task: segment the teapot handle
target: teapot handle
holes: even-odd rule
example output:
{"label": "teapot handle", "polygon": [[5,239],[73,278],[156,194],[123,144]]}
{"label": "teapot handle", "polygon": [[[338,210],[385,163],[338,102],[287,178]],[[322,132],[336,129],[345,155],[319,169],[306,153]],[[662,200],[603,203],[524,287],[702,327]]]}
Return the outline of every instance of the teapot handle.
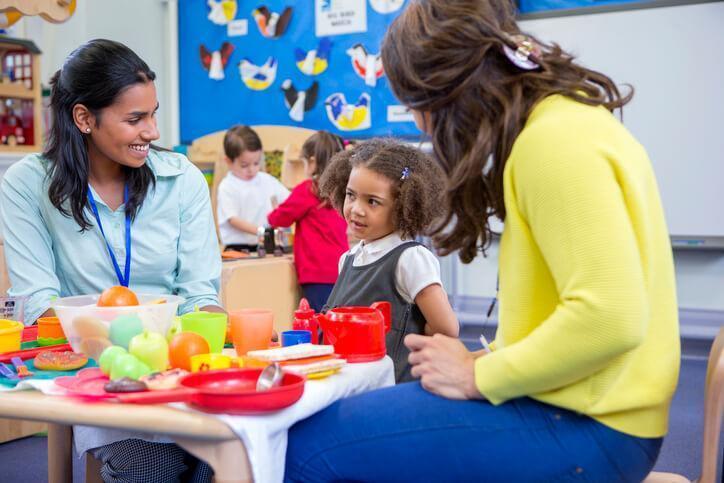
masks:
{"label": "teapot handle", "polygon": [[384,322],[385,334],[389,332],[391,328],[391,306],[390,302],[384,301],[373,303],[370,307],[377,310],[382,314]]}

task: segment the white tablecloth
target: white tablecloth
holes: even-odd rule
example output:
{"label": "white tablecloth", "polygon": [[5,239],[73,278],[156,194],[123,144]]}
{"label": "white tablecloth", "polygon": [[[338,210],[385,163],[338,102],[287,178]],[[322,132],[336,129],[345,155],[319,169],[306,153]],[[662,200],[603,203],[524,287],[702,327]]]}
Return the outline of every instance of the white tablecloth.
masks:
{"label": "white tablecloth", "polygon": [[[338,373],[328,378],[320,380],[310,380],[306,382],[303,396],[297,403],[285,409],[268,415],[250,416],[215,415],[227,424],[242,440],[247,450],[254,478],[257,483],[275,483],[283,481],[288,429],[295,423],[325,408],[338,399],[394,384],[393,362],[388,356],[381,360],[369,363],[348,364]],[[168,437],[114,429],[82,426],[74,426],[75,445],[79,456],[84,454],[87,450],[125,439],[134,438],[157,442],[174,442]],[[58,388],[44,382],[32,386],[48,394],[58,394]],[[182,403],[176,403],[172,406],[192,410]]]}

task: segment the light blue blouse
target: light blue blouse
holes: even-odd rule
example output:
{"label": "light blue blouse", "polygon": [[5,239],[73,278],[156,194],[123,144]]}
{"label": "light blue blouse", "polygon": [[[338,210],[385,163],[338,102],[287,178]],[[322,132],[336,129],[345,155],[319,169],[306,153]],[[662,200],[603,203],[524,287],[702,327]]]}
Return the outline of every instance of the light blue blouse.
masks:
{"label": "light blue blouse", "polygon": [[[53,297],[98,293],[107,287],[119,284],[105,243],[91,210],[87,208],[87,217],[94,226],[82,233],[72,217],[63,216],[51,203],[48,196],[47,160],[35,153],[25,157],[8,169],[0,186],[0,205],[4,222],[5,254],[11,285],[8,295],[27,297],[25,305],[25,323],[30,324],[47,310]],[[146,161],[156,178],[155,188],[151,188],[131,225],[131,261],[130,288],[139,293],[160,294],[176,294],[187,299],[179,308],[179,314],[191,311],[196,306],[217,305],[221,262],[207,184],[201,172],[181,154],[151,150]],[[113,212],[93,190],[104,231],[122,271],[125,263],[125,214],[123,205]]]}

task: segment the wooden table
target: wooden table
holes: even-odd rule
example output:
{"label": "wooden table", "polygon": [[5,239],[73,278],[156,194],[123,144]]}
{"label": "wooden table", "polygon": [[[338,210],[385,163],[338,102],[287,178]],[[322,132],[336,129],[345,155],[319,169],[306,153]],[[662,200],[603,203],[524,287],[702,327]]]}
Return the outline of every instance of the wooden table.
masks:
{"label": "wooden table", "polygon": [[[72,425],[76,424],[120,429],[166,435],[186,450],[208,463],[215,472],[214,482],[253,482],[251,470],[243,443],[229,427],[217,418],[195,412],[181,410],[162,405],[125,405],[121,408],[117,403],[100,403],[85,404],[69,398],[48,396],[36,391],[20,391],[0,393],[0,417],[48,422],[48,482],[53,483],[72,483]],[[98,465],[92,458],[88,458],[88,478],[98,474]]]}
{"label": "wooden table", "polygon": [[254,258],[223,262],[221,279],[220,300],[226,310],[236,310],[244,308],[261,308],[273,310],[275,317],[274,328],[280,333],[285,330],[290,330],[292,326],[293,312],[297,308],[300,297],[300,293],[292,255],[287,255],[280,257],[270,255],[262,259]]}

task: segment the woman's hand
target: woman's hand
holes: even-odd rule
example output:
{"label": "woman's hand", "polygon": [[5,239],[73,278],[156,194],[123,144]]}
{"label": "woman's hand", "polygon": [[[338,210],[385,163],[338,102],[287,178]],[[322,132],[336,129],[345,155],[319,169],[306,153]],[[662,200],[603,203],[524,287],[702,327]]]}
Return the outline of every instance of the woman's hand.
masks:
{"label": "woman's hand", "polygon": [[408,334],[403,341],[410,350],[409,361],[412,365],[412,375],[421,379],[422,386],[430,392],[451,399],[483,399],[475,384],[474,369],[475,355],[467,350],[463,344],[457,339],[438,334],[431,337],[414,334]]}

